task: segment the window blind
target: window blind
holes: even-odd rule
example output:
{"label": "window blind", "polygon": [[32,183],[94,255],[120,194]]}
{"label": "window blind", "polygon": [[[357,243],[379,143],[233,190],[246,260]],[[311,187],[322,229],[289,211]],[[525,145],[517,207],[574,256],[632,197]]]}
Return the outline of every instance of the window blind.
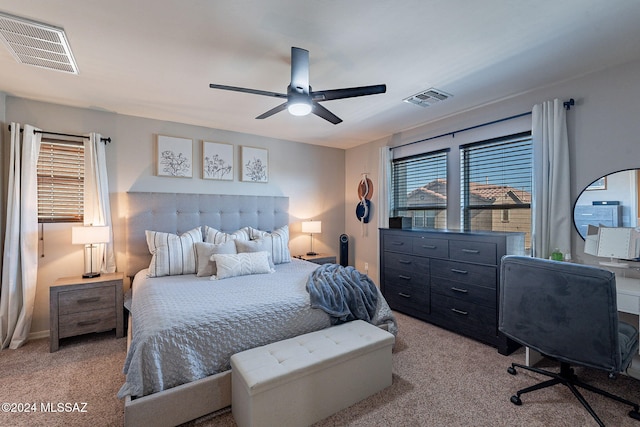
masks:
{"label": "window blind", "polygon": [[532,144],[530,132],[519,134],[461,146],[461,218],[464,230],[521,231],[530,234],[531,224],[532,158]]}
{"label": "window blind", "polygon": [[447,186],[447,155],[448,149],[393,160],[392,167],[393,216],[412,216],[414,227],[441,228],[446,228]]}
{"label": "window blind", "polygon": [[37,168],[38,188],[38,216],[39,222],[83,222],[84,186],[84,148],[82,144],[73,141],[47,140],[43,139],[40,146]]}

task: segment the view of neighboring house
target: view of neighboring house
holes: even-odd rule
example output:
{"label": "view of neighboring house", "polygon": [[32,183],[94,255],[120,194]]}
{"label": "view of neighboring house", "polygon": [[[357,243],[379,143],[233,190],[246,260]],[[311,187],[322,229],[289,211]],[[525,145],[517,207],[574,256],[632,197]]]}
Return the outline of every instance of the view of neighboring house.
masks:
{"label": "view of neighboring house", "polygon": [[[531,192],[505,185],[472,182],[469,189],[469,211],[471,228],[475,230],[487,230],[526,233],[526,248],[530,248],[531,212],[530,208],[531,200]],[[417,228],[427,228],[442,229],[446,228],[446,199],[446,191],[447,183],[445,179],[436,179],[412,191],[407,194],[407,207],[432,207],[431,209],[409,210],[404,214],[413,217],[413,226]]]}

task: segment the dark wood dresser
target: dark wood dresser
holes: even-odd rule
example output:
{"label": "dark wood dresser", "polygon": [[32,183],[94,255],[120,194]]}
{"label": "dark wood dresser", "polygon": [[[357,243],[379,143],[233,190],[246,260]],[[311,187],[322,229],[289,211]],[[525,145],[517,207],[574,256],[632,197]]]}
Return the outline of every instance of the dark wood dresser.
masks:
{"label": "dark wood dresser", "polygon": [[508,254],[524,255],[524,233],[429,231],[422,230],[380,229],[380,282],[381,289],[391,308],[493,346],[502,354],[510,354],[518,345],[498,332],[498,305],[501,257]]}

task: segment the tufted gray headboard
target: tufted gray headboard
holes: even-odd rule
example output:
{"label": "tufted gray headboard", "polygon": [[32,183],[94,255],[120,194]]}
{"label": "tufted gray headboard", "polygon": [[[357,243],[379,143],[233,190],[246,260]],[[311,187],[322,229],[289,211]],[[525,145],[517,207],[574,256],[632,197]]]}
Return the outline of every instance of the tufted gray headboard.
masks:
{"label": "tufted gray headboard", "polygon": [[151,230],[181,234],[196,227],[206,225],[227,232],[232,232],[244,226],[249,226],[262,230],[271,230],[288,224],[289,220],[288,210],[289,204],[289,197],[279,196],[219,195],[209,194],[159,193],[151,192],[129,192],[127,196],[128,213],[126,223],[126,249],[128,269],[126,275],[133,276],[140,270],[149,266],[151,258],[145,238],[145,230]]}

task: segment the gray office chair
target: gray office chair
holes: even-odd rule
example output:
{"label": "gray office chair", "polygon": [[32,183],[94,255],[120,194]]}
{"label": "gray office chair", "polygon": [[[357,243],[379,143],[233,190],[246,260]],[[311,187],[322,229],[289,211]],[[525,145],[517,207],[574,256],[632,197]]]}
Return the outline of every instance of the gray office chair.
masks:
{"label": "gray office chair", "polygon": [[595,267],[521,256],[506,256],[502,258],[499,310],[499,330],[520,344],[527,346],[560,363],[559,373],[513,363],[507,372],[516,376],[516,367],[529,370],[553,378],[519,391],[510,399],[513,404],[522,405],[520,395],[557,384],[565,384],[599,424],[605,426],[575,386],[580,387],[631,406],[630,417],[640,420],[639,405],[583,382],[578,379],[571,366],[585,366],[606,371],[612,377],[625,370],[638,350],[638,331],[632,326],[618,320],[615,280],[615,274]]}

